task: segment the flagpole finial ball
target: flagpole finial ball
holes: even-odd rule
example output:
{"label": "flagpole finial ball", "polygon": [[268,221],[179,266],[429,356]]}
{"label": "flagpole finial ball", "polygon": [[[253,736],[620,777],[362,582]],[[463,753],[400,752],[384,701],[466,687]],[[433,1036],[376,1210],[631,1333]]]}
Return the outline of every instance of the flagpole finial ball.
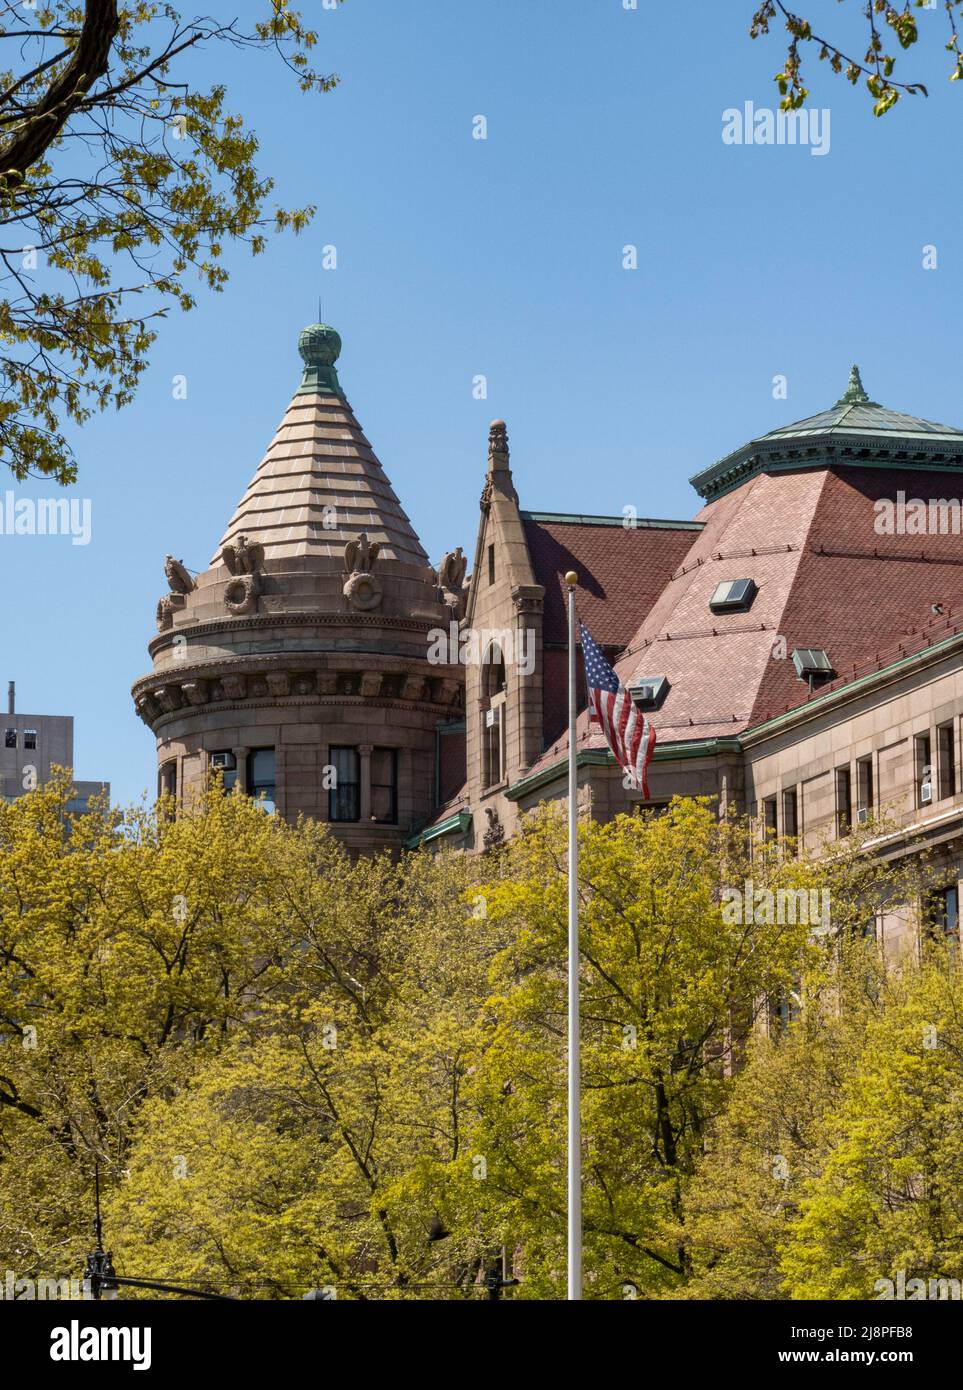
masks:
{"label": "flagpole finial ball", "polygon": [[564,580],[567,585],[574,588],[578,582],[578,574],[574,571],[570,570],[564,575]]}

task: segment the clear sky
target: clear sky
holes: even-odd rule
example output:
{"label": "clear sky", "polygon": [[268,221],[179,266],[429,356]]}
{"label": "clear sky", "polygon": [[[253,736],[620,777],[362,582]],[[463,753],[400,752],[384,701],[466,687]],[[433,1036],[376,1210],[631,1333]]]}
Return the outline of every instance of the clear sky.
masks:
{"label": "clear sky", "polygon": [[[340,381],[433,561],[457,543],[472,553],[490,419],[506,418],[521,504],[533,510],[690,517],[700,504],[687,478],[757,434],[828,407],[843,391],[854,360],[873,400],[939,421],[961,424],[958,328],[962,240],[958,161],[963,85],[946,83],[940,12],[918,12],[925,42],[905,63],[932,91],[875,121],[867,97],[811,60],[811,105],[831,110],[829,153],[817,157],[808,146],[724,144],[723,113],[748,101],[773,109],[782,35],[751,42],[746,31],[755,0],[641,1],[633,12],[619,0],[350,0],[337,12],[304,0],[322,35],[317,65],[342,77],[335,93],[304,98],[270,60],[214,51],[208,61],[261,138],[261,165],[276,176],[278,202],[319,208],[306,235],[276,239],[263,257],[231,253],[229,287],[165,323],[135,404],[72,433],[81,475],[70,495],[92,501],[92,541],[0,535],[2,680],[16,678],[20,710],[75,715],[75,775],[109,779],[120,802],[155,789],[154,738],[134,714],[128,687],[145,670],[166,552],[204,569],[299,380],[296,335],[318,312],[343,335]],[[796,7],[843,36],[854,36],[856,1],[800,0]],[[0,491],[50,496],[56,489],[1,480]],[[323,246],[337,246],[338,269],[321,270]],[[624,246],[638,247],[638,269],[623,270]],[[172,377],[187,377],[187,400],[172,398]],[[937,247],[938,270],[923,270],[924,246]],[[473,398],[473,377],[487,376],[488,400]],[[775,375],[788,378],[788,399],[773,399]],[[473,139],[473,119],[487,118],[487,140]]]}

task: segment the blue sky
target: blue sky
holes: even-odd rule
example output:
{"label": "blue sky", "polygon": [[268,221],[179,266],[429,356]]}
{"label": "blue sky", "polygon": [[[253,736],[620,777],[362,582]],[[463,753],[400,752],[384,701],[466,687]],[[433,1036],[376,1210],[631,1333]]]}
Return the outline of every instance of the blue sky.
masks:
{"label": "blue sky", "polygon": [[[2,680],[16,678],[22,711],[74,714],[76,775],[110,779],[116,800],[130,801],[155,785],[153,737],[134,714],[128,687],[145,670],[166,552],[204,569],[299,380],[296,334],[318,311],[342,333],[341,383],[433,560],[457,543],[472,551],[491,418],[506,418],[522,505],[537,510],[689,517],[699,505],[687,478],[754,435],[827,407],[842,393],[854,359],[874,400],[943,422],[962,424],[956,326],[962,238],[955,164],[963,85],[946,83],[940,13],[920,12],[923,45],[905,64],[931,85],[931,99],[906,100],[878,122],[865,95],[810,61],[811,104],[831,109],[830,153],[815,158],[807,147],[724,145],[723,112],[747,101],[773,108],[782,36],[751,42],[746,31],[754,0],[623,7],[622,0],[350,0],[336,13],[312,3],[321,37],[318,65],[343,79],[335,93],[304,98],[271,61],[213,51],[206,62],[261,137],[261,166],[276,177],[278,202],[319,208],[307,234],[277,239],[262,258],[231,252],[229,287],[165,323],[135,404],[72,433],[81,476],[69,495],[92,500],[92,541],[0,535]],[[800,0],[797,7],[857,46],[855,0]],[[50,496],[53,487],[1,480],[0,491]],[[338,270],[321,270],[322,247],[337,246]],[[624,245],[638,247],[638,270],[622,269]],[[788,400],[772,399],[774,375],[788,377]],[[937,247],[938,271],[921,268],[925,245]],[[172,398],[172,377],[187,376],[187,400]],[[473,399],[472,379],[487,376],[488,400]],[[487,140],[471,138],[476,115],[487,118]]]}

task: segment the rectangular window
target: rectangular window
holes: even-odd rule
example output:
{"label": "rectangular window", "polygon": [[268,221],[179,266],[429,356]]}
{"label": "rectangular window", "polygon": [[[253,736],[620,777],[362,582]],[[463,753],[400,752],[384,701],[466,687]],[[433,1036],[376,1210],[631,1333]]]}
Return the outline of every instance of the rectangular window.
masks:
{"label": "rectangular window", "polygon": [[398,750],[390,748],[374,748],[371,755],[370,769],[371,783],[371,819],[377,823],[388,824],[396,824],[398,819],[397,796],[397,772]]}
{"label": "rectangular window", "polygon": [[956,792],[955,747],[954,727],[952,721],[937,728],[939,788],[940,799],[954,796]]}
{"label": "rectangular window", "polygon": [[770,839],[778,834],[777,817],[777,800],[775,796],[763,800],[763,825],[765,837]]}
{"label": "rectangular window", "polygon": [[783,832],[784,836],[795,839],[798,835],[798,800],[797,789],[793,787],[783,791]]}
{"label": "rectangular window", "polygon": [[857,777],[857,820],[861,822],[868,820],[872,817],[874,806],[874,790],[873,761],[871,756],[856,761]]}
{"label": "rectangular window", "polygon": [[927,912],[928,926],[933,935],[957,938],[959,934],[959,898],[957,885],[953,885],[928,895]]}
{"label": "rectangular window", "polygon": [[502,720],[503,703],[490,705],[483,713],[483,772],[485,787],[496,785],[504,779]]}
{"label": "rectangular window", "polygon": [[837,838],[842,838],[849,833],[852,822],[852,798],[851,771],[848,766],[836,769],[836,830]]}
{"label": "rectangular window", "polygon": [[489,544],[487,548],[488,583],[492,585],[495,581],[495,549],[494,544]]}
{"label": "rectangular window", "polygon": [[17,729],[6,729],[5,734],[5,749],[16,749],[18,745],[17,740]]}
{"label": "rectangular window", "polygon": [[176,795],[177,773],[177,760],[170,760],[160,766],[158,777],[158,793],[160,797]]}
{"label": "rectangular window", "polygon": [[360,759],[357,747],[331,746],[330,751],[330,763],[333,770],[333,784],[329,792],[329,821],[339,823],[357,822],[360,818]]}
{"label": "rectangular window", "polygon": [[37,747],[37,731],[32,729],[28,729],[24,731],[24,748],[28,750],[35,750]]}
{"label": "rectangular window", "polygon": [[247,792],[254,799],[263,798],[262,807],[269,813],[276,811],[276,767],[275,750],[271,748],[250,750],[247,760]]}
{"label": "rectangular window", "polygon": [[933,799],[931,738],[928,732],[914,737],[914,751],[916,794],[915,805],[919,808],[930,804]]}

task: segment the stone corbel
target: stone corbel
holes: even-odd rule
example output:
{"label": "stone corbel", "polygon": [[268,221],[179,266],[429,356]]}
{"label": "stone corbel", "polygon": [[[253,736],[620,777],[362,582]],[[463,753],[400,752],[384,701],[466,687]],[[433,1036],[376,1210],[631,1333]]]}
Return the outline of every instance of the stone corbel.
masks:
{"label": "stone corbel", "polygon": [[451,679],[442,679],[437,684],[436,702],[445,705],[453,704],[457,700],[461,685],[458,681]]}
{"label": "stone corbel", "polygon": [[210,694],[208,682],[201,680],[195,681],[186,681],[182,683],[181,688],[184,695],[192,706],[198,706],[206,704],[209,700]]}
{"label": "stone corbel", "polygon": [[184,702],[180,687],[175,685],[166,685],[155,688],[154,697],[162,712],[167,713],[172,713],[181,708]]}
{"label": "stone corbel", "polygon": [[413,675],[406,675],[402,689],[402,698],[407,701],[422,701],[425,697],[426,681],[424,677]]}
{"label": "stone corbel", "polygon": [[244,699],[246,694],[246,683],[244,675],[234,674],[221,676],[221,682],[226,698],[230,700],[237,700]]}

